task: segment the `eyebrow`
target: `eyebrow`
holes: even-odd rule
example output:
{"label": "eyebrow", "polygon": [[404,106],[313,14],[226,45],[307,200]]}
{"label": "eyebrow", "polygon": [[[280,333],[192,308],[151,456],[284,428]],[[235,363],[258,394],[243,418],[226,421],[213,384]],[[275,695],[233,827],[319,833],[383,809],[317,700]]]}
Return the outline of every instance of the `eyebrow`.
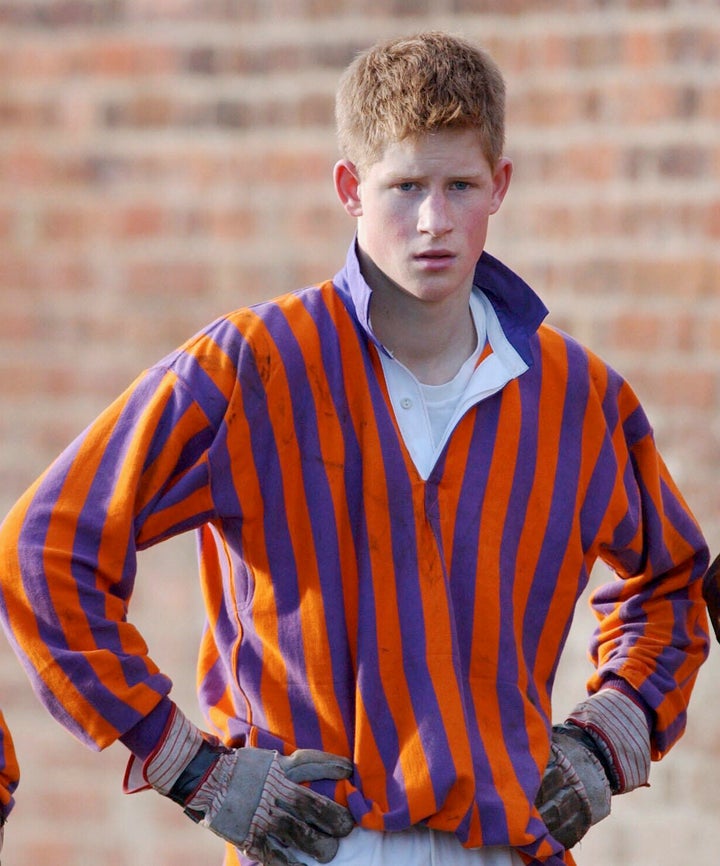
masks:
{"label": "eyebrow", "polygon": [[[406,171],[392,170],[391,169],[386,172],[385,176],[390,179],[418,180],[428,178],[432,172],[415,171],[411,170]],[[478,178],[483,175],[483,171],[469,169],[463,170],[450,173],[442,173],[445,180],[452,180]]]}

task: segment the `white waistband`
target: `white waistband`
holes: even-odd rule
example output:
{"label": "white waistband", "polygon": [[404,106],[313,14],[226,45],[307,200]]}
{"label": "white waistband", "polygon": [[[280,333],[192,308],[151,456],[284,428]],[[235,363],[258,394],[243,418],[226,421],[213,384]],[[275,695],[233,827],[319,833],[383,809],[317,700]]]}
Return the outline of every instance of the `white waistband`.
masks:
{"label": "white waistband", "polygon": [[[380,833],[356,827],[349,836],[341,840],[338,853],[332,862],[332,866],[523,866],[522,860],[516,852],[506,847],[463,848],[458,839],[452,834],[433,831],[423,827],[416,827],[397,833]],[[299,853],[293,852],[301,862],[314,866],[317,862]]]}

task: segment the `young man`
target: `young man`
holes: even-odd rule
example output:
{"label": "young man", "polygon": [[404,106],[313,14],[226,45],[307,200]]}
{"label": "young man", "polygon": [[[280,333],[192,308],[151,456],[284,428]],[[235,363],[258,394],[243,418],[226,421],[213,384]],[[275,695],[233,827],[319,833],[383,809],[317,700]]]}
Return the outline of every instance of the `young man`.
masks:
{"label": "young man", "polygon": [[[646,784],[650,766],[680,737],[695,676],[709,646],[700,585],[709,557],[701,532],[656,451],[650,426],[631,389],[616,372],[566,335],[542,324],[547,309],[521,278],[484,251],[488,221],[507,193],[513,166],[503,154],[504,84],[494,62],[467,42],[438,32],[378,45],[355,60],[341,81],[336,105],[341,157],[334,174],[338,197],[358,228],[344,267],[332,280],[223,317],[144,374],[77,439],[16,505],[2,528],[4,625],[46,705],[76,736],[100,749],[120,738],[131,751],[125,790],[152,786],[228,841],[225,864],[364,863],[496,866],[572,863],[567,849],[610,810],[610,796]],[[191,529],[197,530],[207,621],[199,656],[199,695],[212,735],[198,732],[169,698],[171,683],[148,657],[145,642],[126,618],[139,550]],[[616,573],[592,598],[598,620],[589,693],[564,724],[552,726],[552,685],[576,604],[599,557]]]}

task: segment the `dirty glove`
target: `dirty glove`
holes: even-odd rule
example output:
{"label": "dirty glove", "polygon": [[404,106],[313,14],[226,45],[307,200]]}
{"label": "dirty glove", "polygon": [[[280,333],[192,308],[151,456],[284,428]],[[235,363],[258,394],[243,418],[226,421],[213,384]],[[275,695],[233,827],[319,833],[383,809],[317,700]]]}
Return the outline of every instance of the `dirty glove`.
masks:
{"label": "dirty glove", "polygon": [[287,757],[274,751],[250,747],[229,750],[216,741],[208,739],[174,706],[160,744],[142,766],[133,755],[126,770],[125,791],[130,792],[151,786],[182,805],[187,815],[237,847],[246,856],[266,866],[302,866],[289,849],[294,848],[322,863],[328,863],[336,854],[340,838],[349,834],[355,822],[344,807],[300,784],[321,779],[341,780],[350,777],[353,768],[350,760],[317,750],[298,750]]}
{"label": "dirty glove", "polygon": [[611,789],[607,775],[598,757],[592,740],[580,729],[573,725],[558,725],[553,727],[550,759],[546,768],[536,800],[536,806],[551,835],[567,849],[572,848],[585,834],[591,826],[606,817],[610,812]]}
{"label": "dirty glove", "polygon": [[567,849],[572,848],[591,827],[609,814],[611,795],[626,792],[647,783],[650,769],[650,727],[645,711],[627,695],[614,688],[605,688],[577,706],[563,725],[553,726],[550,758],[536,800],[536,806],[550,833]]}

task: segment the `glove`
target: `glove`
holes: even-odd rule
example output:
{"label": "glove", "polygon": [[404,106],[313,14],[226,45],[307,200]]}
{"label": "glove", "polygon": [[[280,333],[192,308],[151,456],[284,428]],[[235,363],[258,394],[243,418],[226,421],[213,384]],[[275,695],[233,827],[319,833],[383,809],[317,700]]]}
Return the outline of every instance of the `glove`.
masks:
{"label": "glove", "polygon": [[546,768],[536,800],[536,806],[551,835],[567,849],[571,848],[584,836],[591,826],[610,814],[611,789],[608,777],[589,737],[574,725],[559,725],[553,727],[550,759]]}
{"label": "glove", "polygon": [[302,866],[288,849],[295,848],[322,863],[331,861],[337,852],[340,837],[346,836],[354,826],[353,818],[344,807],[300,784],[321,779],[341,780],[350,777],[354,765],[345,758],[316,750],[298,750],[287,757],[274,751],[250,747],[227,749],[216,740],[205,736],[174,706],[161,742],[141,767],[137,758],[131,757],[125,777],[125,791],[130,792],[150,786],[182,805],[187,815],[238,848],[246,856],[266,866]]}
{"label": "glove", "polygon": [[611,795],[629,791],[647,783],[650,769],[650,727],[645,710],[623,692],[611,687],[604,689],[577,705],[564,724],[553,727],[550,758],[535,803],[551,835],[568,849],[574,846],[591,827],[609,814]]}

